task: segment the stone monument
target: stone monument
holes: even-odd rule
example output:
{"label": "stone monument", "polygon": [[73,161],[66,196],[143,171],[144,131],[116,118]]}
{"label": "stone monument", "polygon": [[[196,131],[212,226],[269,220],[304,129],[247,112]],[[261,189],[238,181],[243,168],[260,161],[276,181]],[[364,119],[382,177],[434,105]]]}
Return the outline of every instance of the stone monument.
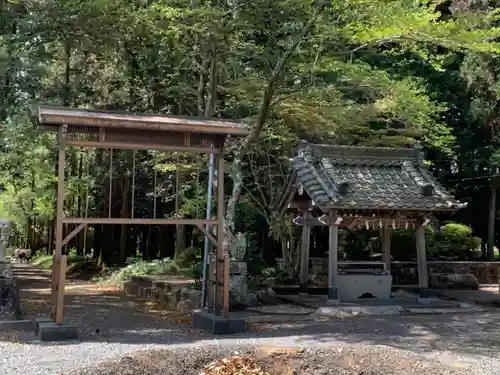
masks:
{"label": "stone monument", "polygon": [[231,306],[246,305],[248,301],[248,295],[247,264],[244,260],[246,255],[247,247],[246,236],[242,233],[237,233],[235,237],[233,250],[231,250],[230,269],[230,278],[229,282]]}
{"label": "stone monument", "polygon": [[9,238],[10,234],[10,229],[11,221],[9,220],[4,219],[0,219],[0,263],[5,262],[6,260],[5,253],[5,249],[8,243]]}
{"label": "stone monument", "polygon": [[13,272],[12,263],[6,261],[5,252],[5,248],[8,242],[10,231],[10,226],[11,222],[8,220],[0,219],[0,320],[14,320],[19,318],[20,314],[20,309],[19,286]]}

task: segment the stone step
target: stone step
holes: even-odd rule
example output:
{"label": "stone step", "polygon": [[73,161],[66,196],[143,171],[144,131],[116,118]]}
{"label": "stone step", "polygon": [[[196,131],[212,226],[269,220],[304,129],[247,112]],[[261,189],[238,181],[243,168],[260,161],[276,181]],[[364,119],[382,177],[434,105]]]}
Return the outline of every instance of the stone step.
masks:
{"label": "stone step", "polygon": [[122,288],[125,293],[126,294],[132,296],[137,296],[138,292],[138,287],[136,283],[129,281],[123,283]]}

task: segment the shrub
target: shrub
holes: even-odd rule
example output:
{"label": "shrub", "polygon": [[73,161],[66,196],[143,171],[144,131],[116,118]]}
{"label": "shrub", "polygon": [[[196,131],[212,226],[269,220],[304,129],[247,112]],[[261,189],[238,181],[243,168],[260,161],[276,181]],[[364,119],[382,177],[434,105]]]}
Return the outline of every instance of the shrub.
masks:
{"label": "shrub", "polygon": [[444,257],[448,258],[461,259],[465,260],[470,258],[472,252],[481,246],[481,238],[472,235],[472,229],[465,225],[457,223],[448,223],[435,232],[429,239],[428,248],[429,255],[443,258]]}
{"label": "shrub", "polygon": [[196,282],[201,282],[203,275],[203,262],[198,262],[194,264],[193,264],[189,271],[189,276],[193,278]]}
{"label": "shrub", "polygon": [[175,260],[178,265],[183,268],[187,268],[193,265],[197,260],[199,256],[200,252],[200,250],[196,248],[192,247],[189,247],[185,249],[176,254]]}
{"label": "shrub", "polygon": [[108,274],[96,280],[107,284],[120,285],[132,276],[139,276],[143,275],[152,276],[173,275],[177,275],[181,272],[181,268],[177,262],[169,258],[159,260],[147,261],[140,260],[136,258],[131,258],[126,261],[128,262],[127,266],[112,271]]}

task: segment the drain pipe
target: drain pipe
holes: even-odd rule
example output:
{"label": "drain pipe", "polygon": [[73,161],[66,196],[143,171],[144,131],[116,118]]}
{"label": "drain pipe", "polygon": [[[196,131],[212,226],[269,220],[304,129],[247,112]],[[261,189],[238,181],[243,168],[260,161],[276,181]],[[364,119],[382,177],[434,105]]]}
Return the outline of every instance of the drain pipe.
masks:
{"label": "drain pipe", "polygon": [[[201,307],[204,308],[206,299],[207,289],[207,269],[209,261],[209,240],[207,236],[205,236],[204,248],[203,265],[202,289],[201,300]],[[211,219],[211,209],[213,185],[214,163],[214,155],[212,152],[209,157],[209,171],[208,182],[207,205],[206,218],[207,220]],[[211,230],[210,226],[207,224],[204,229],[208,232]]]}

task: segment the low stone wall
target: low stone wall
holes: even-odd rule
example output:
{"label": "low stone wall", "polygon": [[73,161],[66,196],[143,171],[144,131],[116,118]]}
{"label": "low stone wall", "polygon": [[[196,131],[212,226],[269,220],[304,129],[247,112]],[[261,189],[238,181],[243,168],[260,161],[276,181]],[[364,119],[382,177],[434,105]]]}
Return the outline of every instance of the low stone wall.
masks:
{"label": "low stone wall", "polygon": [[[500,273],[500,262],[494,262],[438,261],[428,261],[428,274],[471,274],[475,276],[480,284],[498,284]],[[400,262],[396,261],[391,263],[391,273],[393,277],[393,285],[418,285],[418,279],[417,262]],[[310,258],[309,271],[310,279],[313,285],[322,286],[327,286],[328,258]],[[276,259],[278,269],[283,269],[284,264],[282,258]]]}
{"label": "low stone wall", "polygon": [[123,289],[126,294],[144,299],[148,301],[155,302],[169,309],[175,309],[185,313],[200,308],[201,300],[201,291],[192,288],[193,281],[179,278],[139,276],[141,277],[131,277],[130,280],[123,284]]}

